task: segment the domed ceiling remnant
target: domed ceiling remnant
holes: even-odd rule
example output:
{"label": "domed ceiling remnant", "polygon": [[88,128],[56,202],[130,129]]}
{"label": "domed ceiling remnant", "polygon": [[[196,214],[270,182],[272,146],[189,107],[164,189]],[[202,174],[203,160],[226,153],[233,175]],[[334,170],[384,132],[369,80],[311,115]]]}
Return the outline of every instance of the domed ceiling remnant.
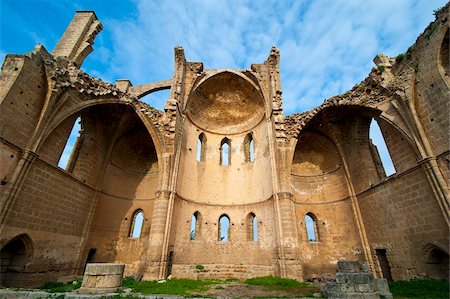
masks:
{"label": "domed ceiling remnant", "polygon": [[244,132],[253,128],[261,121],[264,116],[264,102],[260,94],[252,84],[235,74],[228,72],[224,72],[213,76],[204,82],[191,93],[187,109],[187,113],[192,122],[198,127],[210,132],[220,134],[234,134]]}

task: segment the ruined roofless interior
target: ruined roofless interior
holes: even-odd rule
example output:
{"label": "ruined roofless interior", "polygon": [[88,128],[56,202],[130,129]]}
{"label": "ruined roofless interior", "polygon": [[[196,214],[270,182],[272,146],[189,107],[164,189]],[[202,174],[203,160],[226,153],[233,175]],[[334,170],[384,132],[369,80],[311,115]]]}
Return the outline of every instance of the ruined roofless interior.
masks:
{"label": "ruined roofless interior", "polygon": [[[38,286],[45,282],[82,274],[87,262],[125,263],[125,275],[133,275],[139,279],[160,279],[168,276],[194,278],[244,278],[271,275],[302,280],[334,276],[339,259],[366,261],[376,277],[398,280],[422,277],[448,279],[449,163],[449,7],[448,3],[404,55],[395,58],[379,55],[373,59],[376,65],[365,80],[345,93],[331,98],[312,110],[287,116],[283,112],[278,48],[272,47],[266,61],[243,70],[227,69],[205,69],[202,63],[186,61],[182,47],[174,48],[174,76],[167,80],[135,86],[126,79],[110,84],[86,74],[80,67],[93,48],[94,39],[103,27],[93,11],[78,11],[51,54],[41,44],[25,55],[7,55],[3,63],[0,80],[0,237],[1,259],[0,284],[6,286]],[[378,122],[395,168],[395,174],[386,176],[377,150],[368,135],[371,120]],[[165,88],[171,92],[162,112],[138,99]],[[62,168],[58,164],[72,129],[79,122],[80,129],[67,164]]]}

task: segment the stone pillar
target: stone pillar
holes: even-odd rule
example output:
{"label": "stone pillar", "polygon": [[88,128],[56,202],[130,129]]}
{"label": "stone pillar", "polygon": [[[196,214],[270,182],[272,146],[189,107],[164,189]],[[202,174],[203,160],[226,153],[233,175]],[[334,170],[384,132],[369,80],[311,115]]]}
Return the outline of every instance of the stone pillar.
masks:
{"label": "stone pillar", "polygon": [[77,11],[75,17],[74,17],[53,51],[53,55],[56,57],[66,57],[73,62],[77,67],[81,67],[84,60],[93,50],[92,46],[96,35],[104,28],[93,11]]}
{"label": "stone pillar", "polygon": [[278,194],[279,206],[279,215],[281,222],[282,235],[281,238],[281,243],[285,268],[285,277],[301,280],[303,279],[302,267],[301,267],[298,248],[299,241],[296,223],[295,208],[292,200],[293,196],[292,193],[284,192]]}
{"label": "stone pillar", "polygon": [[100,294],[105,293],[109,293],[117,291],[122,286],[122,282],[125,265],[123,264],[95,263],[87,263],[85,271],[81,288],[79,289],[79,293]]}
{"label": "stone pillar", "polygon": [[147,251],[146,263],[143,275],[143,279],[146,280],[158,279],[161,263],[164,263],[163,256],[163,247],[165,232],[168,209],[169,204],[170,192],[166,191],[161,191],[158,198],[155,202],[152,217],[152,224],[150,229],[149,240],[149,247]]}

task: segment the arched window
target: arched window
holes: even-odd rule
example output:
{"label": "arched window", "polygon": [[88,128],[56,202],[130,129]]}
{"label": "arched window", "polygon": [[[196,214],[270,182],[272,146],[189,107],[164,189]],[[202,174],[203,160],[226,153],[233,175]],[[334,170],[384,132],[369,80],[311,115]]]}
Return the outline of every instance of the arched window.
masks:
{"label": "arched window", "polygon": [[204,161],[205,157],[206,147],[206,137],[204,133],[201,133],[198,138],[197,143],[196,161]]}
{"label": "arched window", "polygon": [[370,127],[369,137],[375,147],[379,157],[381,160],[381,164],[384,170],[386,177],[396,173],[396,171],[389,152],[387,147],[385,141],[378,123],[375,119],[372,119]]}
{"label": "arched window", "polygon": [[72,171],[74,164],[76,160],[81,143],[82,138],[81,137],[82,130],[81,117],[77,117],[75,121],[70,134],[66,142],[66,144],[58,162],[58,167],[70,172]]}
{"label": "arched window", "polygon": [[191,219],[190,236],[190,240],[195,240],[200,234],[201,218],[201,214],[197,211],[192,215]]}
{"label": "arched window", "polygon": [[247,240],[252,241],[258,241],[258,229],[257,218],[255,214],[254,213],[250,213],[247,217]]}
{"label": "arched window", "polygon": [[142,227],[143,225],[144,215],[142,210],[138,210],[134,212],[132,219],[132,223],[131,223],[129,236],[133,238],[140,238]]}
{"label": "arched window", "polygon": [[308,241],[312,242],[316,242],[318,241],[317,224],[317,218],[314,214],[310,213],[307,213],[305,216],[305,222],[307,234],[307,237]]}
{"label": "arched window", "polygon": [[230,220],[228,216],[224,214],[225,215],[220,216],[219,221],[218,241],[229,241],[230,231]]}
{"label": "arched window", "polygon": [[228,138],[224,138],[221,142],[221,146],[220,148],[221,152],[220,159],[220,164],[223,166],[227,166],[231,164],[231,142]]}
{"label": "arched window", "polygon": [[250,134],[247,134],[244,140],[244,147],[245,161],[248,162],[254,162],[255,159],[254,144],[253,134],[252,133],[248,133]]}

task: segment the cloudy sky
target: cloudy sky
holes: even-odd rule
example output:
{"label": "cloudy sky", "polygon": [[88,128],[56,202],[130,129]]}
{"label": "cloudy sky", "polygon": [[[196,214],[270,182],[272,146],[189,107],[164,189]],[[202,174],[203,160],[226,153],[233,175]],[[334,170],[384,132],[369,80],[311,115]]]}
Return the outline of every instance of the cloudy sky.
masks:
{"label": "cloudy sky", "polygon": [[[290,114],[311,109],[333,95],[345,92],[364,78],[373,66],[372,58],[379,53],[395,56],[405,51],[434,18],[432,11],[446,4],[445,0],[323,0],[306,1],[296,0],[281,0],[249,1],[227,0],[216,1],[202,0],[175,1],[131,0],[39,0],[0,0],[0,57],[2,61],[6,53],[22,54],[32,50],[35,44],[41,43],[51,52],[73,16],[76,10],[94,10],[105,28],[96,39],[93,52],[82,65],[85,71],[106,81],[113,82],[117,79],[128,78],[135,85],[171,78],[173,70],[173,48],[177,45],[184,47],[188,61],[203,61],[206,68],[249,68],[252,63],[262,63],[268,55],[272,44],[281,50],[281,73],[285,114]],[[151,96],[145,100],[160,110],[167,96],[167,91]]]}

